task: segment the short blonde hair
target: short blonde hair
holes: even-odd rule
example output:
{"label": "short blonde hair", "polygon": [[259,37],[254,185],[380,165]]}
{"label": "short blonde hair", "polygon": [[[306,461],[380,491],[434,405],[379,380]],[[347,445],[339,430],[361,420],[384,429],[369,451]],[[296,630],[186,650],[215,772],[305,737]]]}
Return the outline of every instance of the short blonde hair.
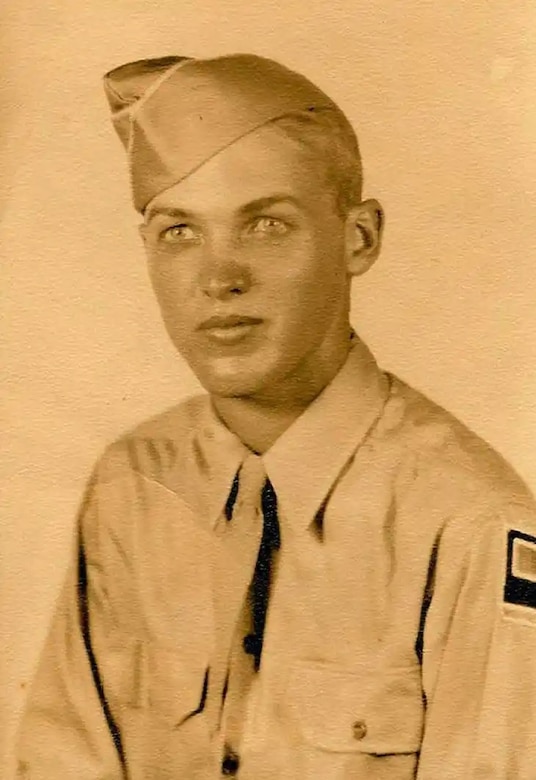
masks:
{"label": "short blonde hair", "polygon": [[285,134],[307,148],[314,156],[324,163],[329,183],[332,185],[336,199],[336,206],[343,219],[350,209],[361,201],[362,185],[362,165],[357,137],[349,122],[340,110],[328,109],[312,109],[307,111],[297,111],[276,119],[270,123],[282,130]]}

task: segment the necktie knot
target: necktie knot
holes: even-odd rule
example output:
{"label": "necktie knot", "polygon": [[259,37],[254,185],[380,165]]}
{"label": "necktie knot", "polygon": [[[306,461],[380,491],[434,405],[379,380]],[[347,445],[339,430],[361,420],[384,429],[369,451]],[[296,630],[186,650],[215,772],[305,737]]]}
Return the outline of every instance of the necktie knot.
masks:
{"label": "necktie knot", "polygon": [[261,545],[264,543],[271,551],[279,550],[281,541],[280,538],[280,529],[277,508],[277,498],[272,484],[268,478],[266,478],[261,495],[261,504],[264,520],[264,527]]}
{"label": "necktie knot", "polygon": [[240,507],[251,509],[260,508],[261,502],[261,493],[267,477],[263,461],[261,457],[251,453],[244,461],[238,473],[238,493],[237,500]]}
{"label": "necktie knot", "polygon": [[261,457],[252,453],[245,459],[235,477],[225,508],[225,514],[228,522],[239,513],[243,515],[249,515],[259,514],[261,509],[261,498],[263,487],[267,479],[265,468]]}

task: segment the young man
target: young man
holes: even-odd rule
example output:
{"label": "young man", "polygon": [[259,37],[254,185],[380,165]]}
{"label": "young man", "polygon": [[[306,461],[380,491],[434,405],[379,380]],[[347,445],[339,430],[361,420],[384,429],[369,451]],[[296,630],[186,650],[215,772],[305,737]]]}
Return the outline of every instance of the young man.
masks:
{"label": "young man", "polygon": [[64,589],[30,697],[20,741],[19,776],[35,780],[204,779],[235,775],[248,780],[410,780],[535,780],[536,769],[536,510],[526,489],[499,456],[452,417],[393,376],[381,371],[349,324],[351,278],[366,272],[379,253],[383,219],[379,203],[361,199],[361,170],[356,137],[338,107],[309,81],[275,63],[249,54],[203,61],[176,57],[132,63],[107,74],[105,84],[116,128],[127,149],[134,195],[153,284],[170,337],[208,392],[141,425],[107,450],[95,470],[80,517],[74,567]]}

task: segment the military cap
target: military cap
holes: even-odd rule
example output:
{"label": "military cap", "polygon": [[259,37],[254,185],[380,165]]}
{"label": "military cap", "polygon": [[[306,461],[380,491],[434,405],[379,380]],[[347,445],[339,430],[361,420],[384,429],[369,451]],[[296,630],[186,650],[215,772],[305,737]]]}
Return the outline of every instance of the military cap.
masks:
{"label": "military cap", "polygon": [[269,122],[296,112],[336,111],[349,126],[345,117],[333,101],[305,77],[269,59],[250,54],[233,54],[205,60],[176,56],[136,61],[116,68],[105,75],[104,84],[115,128],[127,151],[135,208],[141,213],[157,194],[184,179],[217,153],[247,134]]}

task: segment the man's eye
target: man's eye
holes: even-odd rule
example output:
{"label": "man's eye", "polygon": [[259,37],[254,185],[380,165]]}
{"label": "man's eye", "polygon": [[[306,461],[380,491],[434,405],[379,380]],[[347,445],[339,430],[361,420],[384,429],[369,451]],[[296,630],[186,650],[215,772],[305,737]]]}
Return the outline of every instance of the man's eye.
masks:
{"label": "man's eye", "polygon": [[276,217],[263,216],[265,217],[260,217],[253,223],[252,232],[257,234],[282,235],[288,232],[289,226],[286,222]]}
{"label": "man's eye", "polygon": [[165,229],[161,234],[161,240],[168,243],[175,243],[191,241],[196,238],[196,234],[192,227],[186,224],[176,224]]}

